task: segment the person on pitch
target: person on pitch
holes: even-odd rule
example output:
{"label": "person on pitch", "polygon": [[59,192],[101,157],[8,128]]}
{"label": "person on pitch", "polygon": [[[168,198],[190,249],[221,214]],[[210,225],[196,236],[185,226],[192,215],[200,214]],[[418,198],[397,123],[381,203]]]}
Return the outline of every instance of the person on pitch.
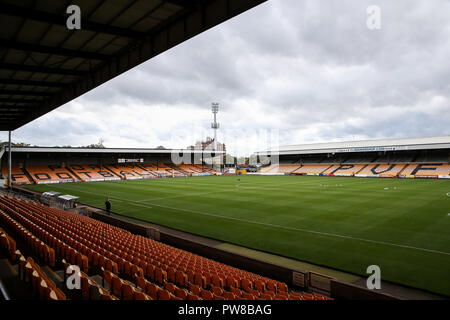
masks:
{"label": "person on pitch", "polygon": [[108,197],[105,202],[105,206],[107,214],[110,215],[111,213],[110,214],[111,207],[111,203]]}

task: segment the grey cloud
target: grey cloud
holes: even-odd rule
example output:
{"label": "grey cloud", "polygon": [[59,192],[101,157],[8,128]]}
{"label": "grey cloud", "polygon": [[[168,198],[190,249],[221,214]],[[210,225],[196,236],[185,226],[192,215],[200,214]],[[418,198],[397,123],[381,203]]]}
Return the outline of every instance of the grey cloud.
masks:
{"label": "grey cloud", "polygon": [[[41,144],[47,141],[56,141],[50,144],[79,144],[94,143],[101,135],[111,147],[126,144],[154,146],[162,144],[179,143],[176,147],[184,147],[194,142],[183,139],[195,126],[207,131],[210,125],[210,102],[220,102],[219,120],[223,129],[279,129],[284,144],[348,139],[348,137],[375,138],[449,134],[450,112],[450,65],[448,61],[450,54],[450,2],[443,0],[428,1],[390,0],[377,0],[382,12],[382,29],[374,32],[366,28],[366,8],[374,2],[367,0],[271,0],[160,55],[79,98],[75,101],[18,130],[16,136]],[[127,116],[126,109],[135,114],[136,122]],[[140,119],[158,119],[150,125]],[[91,119],[83,119],[83,115],[88,113]],[[121,116],[128,118],[121,124]]]}

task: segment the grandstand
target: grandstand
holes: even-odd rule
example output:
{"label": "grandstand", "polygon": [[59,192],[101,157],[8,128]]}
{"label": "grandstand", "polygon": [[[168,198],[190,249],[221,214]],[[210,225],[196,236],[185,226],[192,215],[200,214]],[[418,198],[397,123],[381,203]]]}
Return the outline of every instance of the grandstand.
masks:
{"label": "grandstand", "polygon": [[65,168],[57,165],[40,166],[32,165],[22,169],[28,173],[34,183],[38,184],[45,183],[57,183],[72,182],[76,182],[81,181],[77,178]]}
{"label": "grandstand", "polygon": [[[408,139],[392,139],[311,144],[292,146],[284,146],[276,151],[261,151],[256,155],[263,155],[278,154],[280,159],[280,165],[273,164],[261,168],[258,174],[285,174],[364,177],[373,176],[381,177],[420,178],[448,178],[450,174],[450,135],[440,137],[431,137]],[[289,162],[299,165],[287,164],[282,164]]]}
{"label": "grandstand", "polygon": [[[23,281],[22,285],[28,297],[50,300],[80,299],[99,300],[245,300],[290,300],[325,300],[329,298],[317,293],[310,294],[289,290],[286,284],[220,263],[162,243],[145,237],[134,235],[127,231],[78,214],[47,207],[38,203],[4,196],[0,196],[0,230],[2,255],[8,258],[0,261],[4,265],[16,265],[12,269],[17,268],[17,278]],[[59,271],[65,280],[67,269],[78,266],[81,279],[81,290],[69,290],[64,281],[55,281],[56,276],[50,277]],[[27,257],[21,254],[27,252]]]}
{"label": "grandstand", "polygon": [[121,180],[120,176],[115,175],[110,171],[107,168],[96,165],[90,164],[85,165],[75,164],[70,164],[66,167],[77,176],[80,180],[84,182],[95,181],[106,181]]}
{"label": "grandstand", "polygon": [[[20,184],[30,184],[31,182],[29,178],[27,176],[23,169],[16,166],[13,166],[11,172],[12,183],[19,185]],[[2,175],[5,177],[9,176],[8,175],[8,168],[6,165],[1,167]]]}
{"label": "grandstand", "polygon": [[309,165],[304,165],[297,169],[293,171],[292,172],[292,173],[297,174],[314,174],[312,175],[320,174],[329,169],[332,165],[333,164],[315,164],[317,165],[311,164],[307,164]]}
{"label": "grandstand", "polygon": [[[13,155],[11,180],[14,185],[27,184],[51,184],[58,183],[130,180],[166,177],[212,175],[220,174],[220,171],[205,164],[197,164],[187,163],[175,164],[171,162],[171,155],[174,151],[188,154],[193,162],[194,155],[200,153],[205,157],[211,157],[210,151],[188,150],[168,150],[144,149],[100,149],[66,148],[14,147],[11,150]],[[7,178],[8,167],[7,158],[3,156],[0,160],[3,178]],[[132,160],[142,159],[142,162],[119,163],[124,158],[124,154]],[[218,156],[223,154],[222,150],[217,152]]]}
{"label": "grandstand", "polygon": [[271,165],[267,167],[262,168],[261,171],[261,172],[268,173],[287,173],[292,172],[301,167],[297,164],[298,165],[288,164],[280,164],[278,165]]}
{"label": "grandstand", "polygon": [[390,177],[397,177],[404,169],[407,165],[405,164],[384,164],[378,163],[376,164],[369,164],[362,169],[359,173],[361,175],[366,175],[368,176],[373,175],[377,175],[381,177],[385,176]]}

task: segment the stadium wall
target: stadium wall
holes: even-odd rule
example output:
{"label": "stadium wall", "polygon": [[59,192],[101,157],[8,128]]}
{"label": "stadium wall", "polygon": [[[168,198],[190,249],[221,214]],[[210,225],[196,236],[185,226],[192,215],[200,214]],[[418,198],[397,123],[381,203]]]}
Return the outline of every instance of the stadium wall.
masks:
{"label": "stadium wall", "polygon": [[375,291],[363,288],[352,284],[346,283],[336,280],[331,280],[331,288],[330,295],[336,299],[349,300],[399,300],[393,296]]}

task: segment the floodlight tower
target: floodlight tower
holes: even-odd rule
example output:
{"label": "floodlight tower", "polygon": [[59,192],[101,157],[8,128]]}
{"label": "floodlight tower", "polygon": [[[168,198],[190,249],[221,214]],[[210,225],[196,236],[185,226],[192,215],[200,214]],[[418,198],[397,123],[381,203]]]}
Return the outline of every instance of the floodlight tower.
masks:
{"label": "floodlight tower", "polygon": [[211,123],[211,128],[214,129],[214,151],[218,150],[217,149],[217,130],[219,127],[219,123],[217,123],[216,118],[216,114],[218,113],[219,107],[219,103],[212,103],[212,112],[214,115],[214,122]]}

